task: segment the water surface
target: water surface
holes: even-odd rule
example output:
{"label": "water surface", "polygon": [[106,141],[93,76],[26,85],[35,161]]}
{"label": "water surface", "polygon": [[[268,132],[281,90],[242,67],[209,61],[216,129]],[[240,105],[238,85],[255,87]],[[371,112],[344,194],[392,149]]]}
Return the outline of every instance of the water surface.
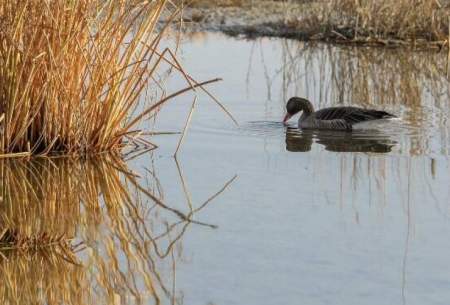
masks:
{"label": "water surface", "polygon": [[[204,189],[237,172],[238,177],[234,184],[203,216],[220,227],[214,232],[196,231],[186,239],[185,249],[191,262],[180,267],[178,282],[184,289],[186,303],[217,304],[447,304],[450,298],[446,288],[450,283],[450,268],[448,262],[450,243],[446,237],[450,232],[449,187],[449,87],[445,75],[445,54],[362,48],[348,48],[320,44],[314,45],[280,39],[241,40],[216,34],[197,34],[185,39],[182,50],[186,69],[199,80],[222,76],[225,81],[209,88],[231,110],[241,124],[237,128],[206,96],[200,95],[191,126],[180,156],[192,188]],[[303,131],[296,129],[295,119],[287,129],[280,124],[286,100],[293,95],[308,97],[317,108],[338,105],[353,105],[383,109],[402,117],[401,121],[374,131],[358,131],[353,134]],[[192,98],[182,97],[162,111],[158,127],[162,130],[182,129]],[[163,147],[155,153],[168,163],[177,139],[162,136],[156,140]],[[182,86],[182,78],[173,85]]]}
{"label": "water surface", "polygon": [[[394,50],[339,47],[321,44],[313,45],[282,39],[245,40],[216,34],[199,33],[184,38],[180,55],[186,70],[199,81],[221,76],[224,81],[208,87],[238,119],[238,127],[205,95],[199,92],[190,127],[177,159],[172,158],[180,135],[162,135],[151,138],[160,148],[124,162],[114,157],[90,159],[38,159],[31,163],[23,161],[6,161],[0,164],[2,187],[0,243],[14,238],[31,244],[36,239],[52,244],[50,248],[30,252],[11,249],[0,252],[1,283],[0,297],[5,304],[361,304],[448,304],[450,279],[449,134],[449,87],[445,75],[445,55]],[[379,128],[348,133],[298,130],[294,119],[287,127],[280,123],[286,100],[293,95],[308,97],[317,108],[336,105],[353,105],[383,109],[402,117],[401,121]],[[161,131],[181,131],[195,95],[189,94],[171,101],[159,114],[155,127]],[[181,74],[166,85],[168,91],[187,86]],[[142,125],[153,126],[153,120]]]}

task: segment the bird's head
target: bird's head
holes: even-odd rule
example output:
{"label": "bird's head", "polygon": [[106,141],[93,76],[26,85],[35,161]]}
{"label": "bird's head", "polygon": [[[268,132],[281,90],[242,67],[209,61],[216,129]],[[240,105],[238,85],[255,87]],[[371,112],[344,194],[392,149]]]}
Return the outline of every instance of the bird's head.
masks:
{"label": "bird's head", "polygon": [[284,125],[292,116],[293,116],[298,113],[298,112],[303,111],[308,114],[314,112],[313,107],[310,101],[304,98],[298,97],[291,97],[288,101],[286,105],[286,112],[287,112],[283,120]]}

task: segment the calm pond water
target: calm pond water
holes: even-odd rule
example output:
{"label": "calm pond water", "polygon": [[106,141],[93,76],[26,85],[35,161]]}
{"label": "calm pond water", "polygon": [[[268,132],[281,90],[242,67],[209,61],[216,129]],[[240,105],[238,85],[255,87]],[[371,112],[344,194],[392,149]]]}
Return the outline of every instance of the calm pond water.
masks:
{"label": "calm pond water", "polygon": [[[17,239],[30,243],[39,238],[55,245],[55,250],[43,250],[36,254],[13,250],[0,251],[1,282],[0,295],[4,304],[356,304],[447,304],[450,300],[450,233],[449,102],[450,88],[446,79],[445,55],[440,54],[364,48],[351,48],[320,44],[313,45],[282,39],[245,40],[217,34],[200,33],[184,37],[180,57],[186,70],[199,81],[221,76],[224,80],[207,88],[228,107],[239,122],[237,127],[206,94],[199,92],[190,127],[177,159],[172,158],[180,135],[163,135],[152,137],[160,148],[124,163],[112,157],[85,160],[39,159],[29,163],[22,161],[5,161],[1,164],[2,186],[1,225],[0,240]],[[308,97],[316,107],[350,104],[385,109],[403,118],[375,131],[361,130],[354,133],[304,132],[297,129],[295,119],[288,128],[280,124],[286,99],[294,95]],[[155,125],[158,131],[181,131],[195,95],[189,94],[171,101],[161,112]],[[187,85],[181,76],[174,76],[167,85],[168,92]]]}

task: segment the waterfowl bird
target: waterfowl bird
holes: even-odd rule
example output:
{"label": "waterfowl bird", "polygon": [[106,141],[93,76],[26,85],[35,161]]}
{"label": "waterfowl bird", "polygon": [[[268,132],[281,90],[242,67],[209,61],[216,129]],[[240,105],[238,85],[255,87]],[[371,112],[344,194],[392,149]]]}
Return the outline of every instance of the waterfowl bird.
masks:
{"label": "waterfowl bird", "polygon": [[365,109],[357,107],[346,106],[325,108],[314,112],[314,107],[310,101],[306,99],[298,97],[293,97],[288,100],[286,107],[287,113],[282,122],[286,123],[292,116],[301,111],[303,112],[298,122],[299,128],[306,129],[339,130],[351,131],[354,124],[369,121],[381,119],[396,118],[396,116],[386,112],[372,109]]}

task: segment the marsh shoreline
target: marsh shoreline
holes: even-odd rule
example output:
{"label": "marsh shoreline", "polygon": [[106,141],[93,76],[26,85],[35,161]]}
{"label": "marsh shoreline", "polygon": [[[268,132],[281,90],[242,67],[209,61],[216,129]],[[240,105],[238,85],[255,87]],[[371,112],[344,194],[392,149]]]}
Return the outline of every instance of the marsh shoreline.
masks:
{"label": "marsh shoreline", "polygon": [[[439,50],[447,46],[448,42],[444,37],[435,38],[431,33],[421,33],[415,37],[407,38],[398,36],[394,34],[382,35],[376,35],[348,25],[344,22],[335,24],[328,24],[322,20],[319,12],[321,3],[314,1],[285,2],[268,0],[237,4],[219,5],[200,3],[192,7],[187,7],[183,9],[181,27],[184,31],[193,32],[207,31],[212,32],[222,32],[231,36],[242,36],[247,38],[264,37],[274,37],[287,38],[305,41],[321,41],[333,43],[383,47],[405,47],[409,48]],[[441,10],[446,10],[447,6]]]}

